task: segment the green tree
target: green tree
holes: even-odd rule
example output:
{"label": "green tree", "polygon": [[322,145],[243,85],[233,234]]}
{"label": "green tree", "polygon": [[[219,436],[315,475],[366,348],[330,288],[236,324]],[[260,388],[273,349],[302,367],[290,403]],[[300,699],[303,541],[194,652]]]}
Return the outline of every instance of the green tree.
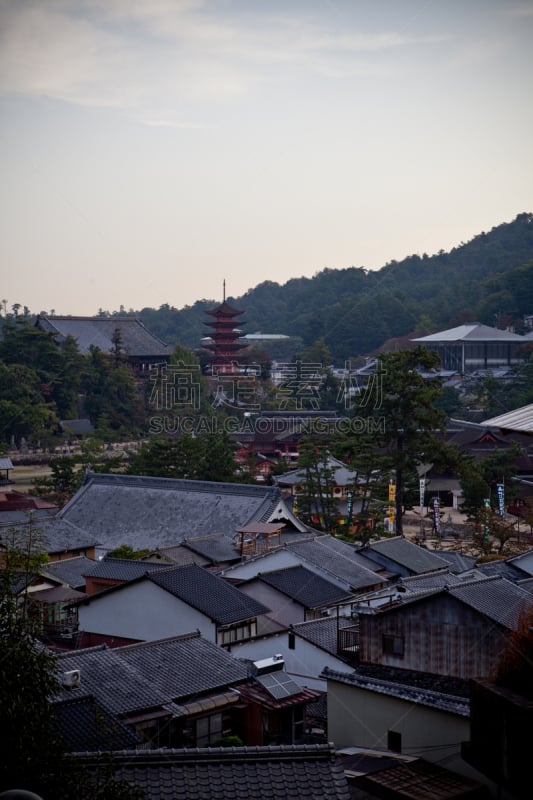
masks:
{"label": "green tree", "polygon": [[95,773],[87,773],[66,755],[64,743],[60,736],[52,701],[61,690],[57,657],[39,642],[40,616],[35,615],[27,593],[23,590],[48,560],[42,549],[41,533],[30,517],[27,525],[0,530],[0,551],[2,559],[0,579],[0,715],[5,732],[0,770],[0,791],[19,789],[33,792],[45,798],[59,798],[66,800],[142,800],[143,794],[133,786],[114,778],[112,758],[102,757],[102,767]]}
{"label": "green tree", "polygon": [[370,416],[380,422],[375,427],[375,442],[386,456],[395,480],[395,526],[397,535],[403,535],[403,516],[408,500],[406,489],[409,474],[413,475],[418,464],[432,463],[435,450],[440,448],[435,433],[444,426],[444,414],[435,406],[441,394],[441,387],[437,379],[426,379],[421,373],[437,368],[439,361],[438,354],[421,347],[380,355],[378,359],[379,368],[373,379],[374,407],[369,409]]}
{"label": "green tree", "polygon": [[327,451],[318,447],[311,437],[301,440],[298,462],[298,467],[302,474],[302,492],[297,495],[297,514],[305,523],[318,529],[334,535],[337,531],[339,512],[333,490],[335,483],[335,472],[328,464],[328,455]]}

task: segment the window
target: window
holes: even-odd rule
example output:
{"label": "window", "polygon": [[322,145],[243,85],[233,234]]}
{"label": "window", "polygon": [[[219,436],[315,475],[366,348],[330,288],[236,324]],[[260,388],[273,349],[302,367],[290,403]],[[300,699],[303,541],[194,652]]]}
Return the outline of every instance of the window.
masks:
{"label": "window", "polygon": [[403,636],[388,634],[383,634],[383,653],[389,655],[400,657],[404,657],[404,640]]}
{"label": "window", "polygon": [[195,720],[196,747],[205,747],[211,742],[221,738],[223,733],[222,720],[222,714],[219,713]]}
{"label": "window", "polygon": [[387,745],[388,749],[395,752],[400,753],[402,752],[402,736],[400,732],[389,730],[387,734]]}

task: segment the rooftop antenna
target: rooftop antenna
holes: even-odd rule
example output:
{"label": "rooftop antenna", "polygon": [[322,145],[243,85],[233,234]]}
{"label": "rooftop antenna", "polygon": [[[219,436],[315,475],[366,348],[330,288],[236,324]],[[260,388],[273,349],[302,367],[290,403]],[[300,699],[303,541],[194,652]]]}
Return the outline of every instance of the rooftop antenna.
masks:
{"label": "rooftop antenna", "polygon": [[223,280],[223,302],[225,302],[226,298],[226,282],[224,278]]}

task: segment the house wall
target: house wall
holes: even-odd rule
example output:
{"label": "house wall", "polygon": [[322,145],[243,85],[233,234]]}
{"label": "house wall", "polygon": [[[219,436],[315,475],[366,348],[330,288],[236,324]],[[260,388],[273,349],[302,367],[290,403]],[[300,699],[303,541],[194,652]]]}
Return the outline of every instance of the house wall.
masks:
{"label": "house wall", "polygon": [[91,602],[79,606],[79,626],[82,631],[149,641],[199,630],[203,637],[216,643],[216,625],[208,618],[169,593],[149,581],[145,580],[119,589],[106,595],[96,595]]}
{"label": "house wall", "polygon": [[294,649],[289,648],[289,633],[285,631],[281,633],[231,646],[231,653],[234,657],[248,659],[255,661],[268,658],[278,654],[282,654],[285,664],[285,669],[299,686],[305,686],[325,692],[327,688],[326,680],[319,677],[326,666],[333,670],[345,672],[348,668],[346,663],[297,635],[294,638]]}
{"label": "house wall", "polygon": [[449,769],[479,780],[481,775],[464,762],[461,756],[461,742],[469,739],[469,718],[434,709],[405,700],[331,680],[327,682],[328,708],[328,740],[333,742],[337,748],[356,747],[375,749],[387,749],[389,730],[401,734],[401,753],[421,757],[429,761],[444,764]]}
{"label": "house wall", "polygon": [[[360,660],[364,662],[466,679],[489,676],[493,671],[505,640],[504,630],[495,623],[446,594],[440,594],[435,597],[400,607],[393,611],[360,615]],[[398,636],[403,642],[403,656],[384,652],[384,636]]]}
{"label": "house wall", "polygon": [[291,624],[305,621],[305,608],[299,603],[259,580],[254,580],[244,585],[239,586],[239,590],[263,604],[270,609],[269,613],[265,615],[281,624],[287,626]]}

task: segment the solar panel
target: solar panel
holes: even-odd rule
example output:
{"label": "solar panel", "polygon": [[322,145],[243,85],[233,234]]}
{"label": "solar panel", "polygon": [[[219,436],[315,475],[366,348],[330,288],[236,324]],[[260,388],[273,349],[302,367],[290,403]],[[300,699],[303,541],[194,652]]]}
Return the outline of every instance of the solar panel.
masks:
{"label": "solar panel", "polygon": [[256,677],[258,681],[274,699],[280,700],[298,693],[302,690],[285,672],[281,671],[276,672]]}

